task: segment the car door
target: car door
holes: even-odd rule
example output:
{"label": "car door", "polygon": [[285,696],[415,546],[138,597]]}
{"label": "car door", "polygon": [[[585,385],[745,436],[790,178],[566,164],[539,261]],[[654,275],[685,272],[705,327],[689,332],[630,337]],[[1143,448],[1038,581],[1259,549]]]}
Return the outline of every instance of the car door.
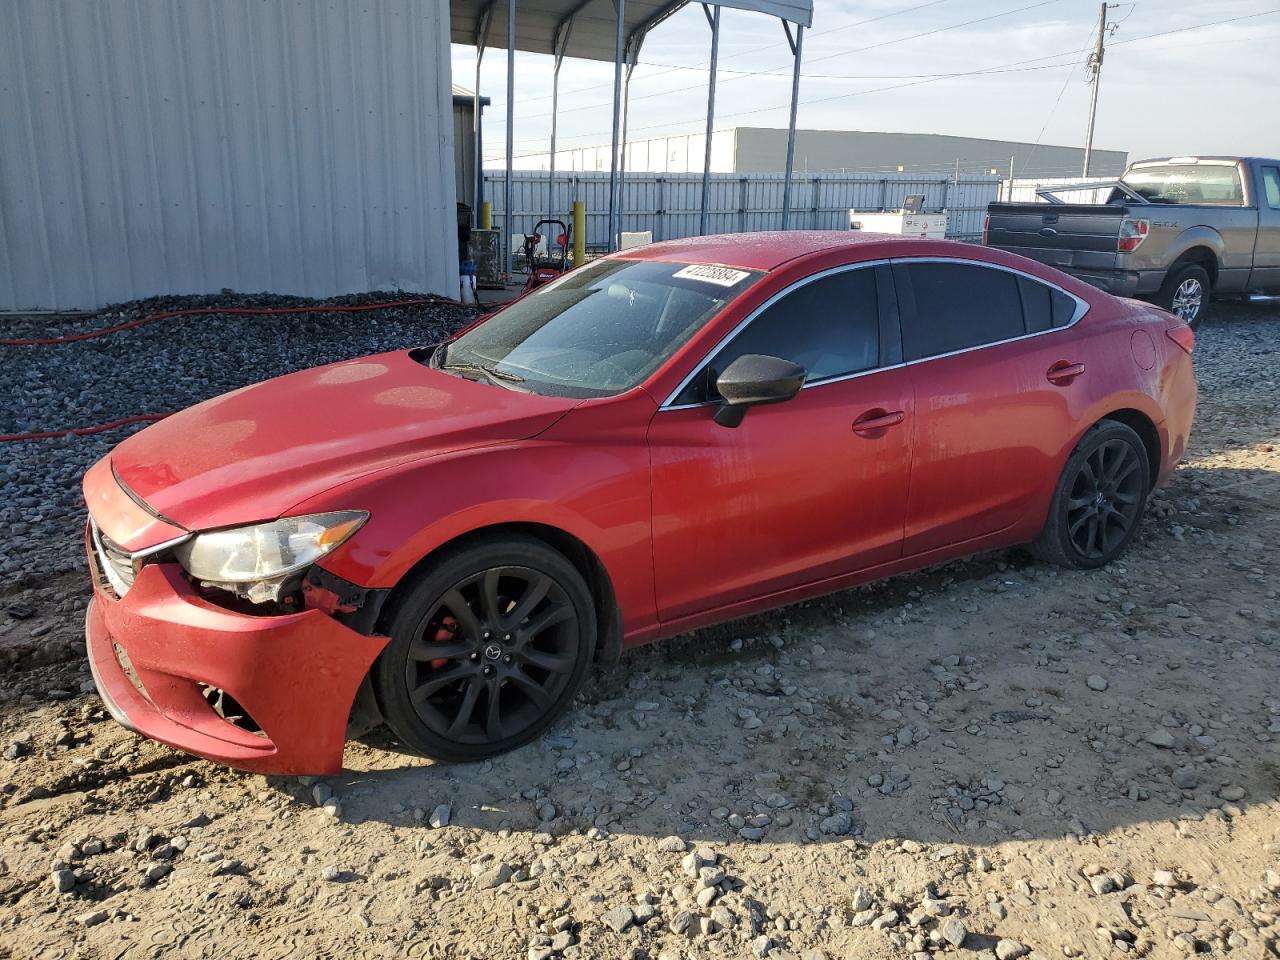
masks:
{"label": "car door", "polygon": [[1086,305],[1064,291],[1005,268],[968,261],[926,258],[894,261],[902,325],[903,349],[917,403],[911,487],[904,537],[905,557],[994,534],[1017,523],[1055,480],[1062,444],[1075,432],[1075,396],[1090,373],[1079,343],[1062,329],[1073,325]]}
{"label": "car door", "polygon": [[[651,459],[654,561],[659,617],[665,621],[899,558],[906,506],[913,402],[908,372],[902,366],[891,272],[884,264],[841,268],[807,278],[764,303],[698,366],[653,418],[648,435]],[[735,358],[747,354],[765,354],[792,360],[807,369],[806,386],[791,401],[751,408],[738,428],[721,427],[712,419],[719,402],[714,380]]]}
{"label": "car door", "polygon": [[1266,164],[1259,167],[1261,186],[1257,200],[1259,217],[1254,253],[1254,262],[1249,285],[1249,289],[1270,293],[1280,292],[1280,165]]}

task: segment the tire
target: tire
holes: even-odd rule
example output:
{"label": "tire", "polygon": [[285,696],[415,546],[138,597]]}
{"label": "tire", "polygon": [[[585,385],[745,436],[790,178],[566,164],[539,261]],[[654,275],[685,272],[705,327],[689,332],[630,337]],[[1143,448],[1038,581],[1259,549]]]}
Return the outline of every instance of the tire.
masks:
{"label": "tire", "polygon": [[1054,491],[1046,524],[1031,549],[1038,558],[1067,568],[1092,569],[1104,566],[1122,554],[1140,528],[1150,488],[1150,466],[1146,449],[1136,432],[1123,423],[1103,419],[1085,434],[1066,463]]}
{"label": "tire", "polygon": [[1157,304],[1187,322],[1195,330],[1209,311],[1211,291],[1210,276],[1203,267],[1193,262],[1171,270],[1154,299]]}
{"label": "tire", "polygon": [[585,678],[597,640],[597,623],[591,592],[582,576],[566,557],[538,539],[516,534],[475,540],[444,551],[396,594],[387,618],[390,641],[372,668],[371,681],[380,711],[391,730],[406,746],[433,759],[469,763],[530,743],[568,709]]}

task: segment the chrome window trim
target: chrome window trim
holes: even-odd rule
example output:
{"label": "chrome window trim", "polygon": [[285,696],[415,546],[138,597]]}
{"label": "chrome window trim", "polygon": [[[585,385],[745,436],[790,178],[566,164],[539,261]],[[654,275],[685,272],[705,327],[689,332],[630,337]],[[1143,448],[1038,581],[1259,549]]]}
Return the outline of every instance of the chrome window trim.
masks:
{"label": "chrome window trim", "polygon": [[1021,270],[996,263],[959,257],[935,256],[914,257],[885,258],[830,268],[802,279],[775,294],[754,310],[708,352],[689,375],[684,378],[661,405],[658,412],[716,405],[719,401],[703,401],[695,403],[675,404],[674,400],[729,342],[762,312],[786,295],[816,280],[851,270],[884,265],[922,263],[952,263],[1002,271],[1044,285],[1075,300],[1076,308],[1069,322],[1063,326],[917,359],[883,367],[876,367],[854,373],[805,382],[802,389],[850,380],[877,373],[903,368],[936,360],[1070,330],[1086,315],[1090,308],[1088,302],[1057,284]]}
{"label": "chrome window trim", "polygon": [[[762,313],[785,296],[812,283],[830,276],[861,269],[890,264],[888,257],[833,267],[805,277],[779,291],[753,310],[715,345],[669,395],[660,407],[660,411],[664,410],[685,409],[714,404],[719,401],[704,401],[696,403],[674,404],[674,400],[715,357],[724,347]],[[847,379],[888,368],[875,367],[869,370],[806,382],[802,390],[812,385],[824,384]]]}
{"label": "chrome window trim", "polygon": [[[905,264],[936,262],[975,266],[1009,273],[1055,289],[1074,300],[1076,304],[1076,308],[1071,319],[1066,325],[987,344],[982,344],[938,356],[947,356],[979,349],[1068,329],[1075,325],[1090,309],[1088,302],[1055,283],[1041,278],[1022,270],[991,262],[958,257],[936,256],[921,256],[906,258],[894,258],[889,262]],[[908,364],[921,362],[938,357],[929,357],[907,362]]]}

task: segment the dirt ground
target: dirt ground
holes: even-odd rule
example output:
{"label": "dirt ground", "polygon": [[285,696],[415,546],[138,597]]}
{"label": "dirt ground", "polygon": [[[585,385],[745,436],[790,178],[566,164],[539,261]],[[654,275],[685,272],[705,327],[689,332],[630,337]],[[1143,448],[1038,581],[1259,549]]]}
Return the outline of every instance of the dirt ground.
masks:
{"label": "dirt ground", "polygon": [[0,638],[14,653],[0,683],[0,956],[93,957],[786,958],[1071,957],[1280,956],[1280,673],[1277,531],[1280,509],[1280,398],[1276,378],[1280,307],[1257,303],[1221,308],[1196,347],[1202,401],[1189,459],[1152,502],[1143,535],[1124,559],[1100,573],[1061,572],[1013,551],[970,559],[681,638],[625,656],[541,742],[483,765],[432,765],[377,737],[348,746],[346,774],[318,782],[235,773],[137,738],[109,720],[91,690],[77,623],[88,586],[72,574],[46,585],[17,617],[0,613]]}

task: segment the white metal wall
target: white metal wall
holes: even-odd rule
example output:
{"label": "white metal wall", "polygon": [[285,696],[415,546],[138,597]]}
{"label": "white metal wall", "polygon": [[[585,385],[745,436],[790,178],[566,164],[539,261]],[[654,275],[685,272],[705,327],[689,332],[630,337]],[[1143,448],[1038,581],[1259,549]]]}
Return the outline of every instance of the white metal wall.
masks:
{"label": "white metal wall", "polygon": [[320,296],[379,288],[456,292],[456,229],[447,0],[3,0],[0,4],[0,310],[88,308],[154,294],[211,292],[226,288]]}
{"label": "white metal wall", "polygon": [[[848,230],[848,210],[897,210],[907,195],[923,194],[927,211],[947,210],[950,215],[948,236],[957,239],[980,239],[986,204],[996,199],[1000,182],[995,176],[950,178],[850,173],[796,176],[793,182],[791,228],[798,229]],[[623,185],[620,222],[621,231],[653,231],[655,241],[697,235],[701,200],[701,174],[627,174]],[[709,232],[726,233],[780,229],[784,175],[780,174],[711,174]],[[486,195],[494,204],[494,223],[504,235],[531,230],[535,221],[549,213],[548,173],[536,171],[516,171],[513,175],[513,205],[515,213],[510,226],[505,225],[502,207],[504,174],[497,172],[486,173]],[[607,241],[608,173],[556,174],[554,194],[550,198],[551,215],[567,220],[573,200],[583,200],[587,211],[587,244],[601,248]]]}

